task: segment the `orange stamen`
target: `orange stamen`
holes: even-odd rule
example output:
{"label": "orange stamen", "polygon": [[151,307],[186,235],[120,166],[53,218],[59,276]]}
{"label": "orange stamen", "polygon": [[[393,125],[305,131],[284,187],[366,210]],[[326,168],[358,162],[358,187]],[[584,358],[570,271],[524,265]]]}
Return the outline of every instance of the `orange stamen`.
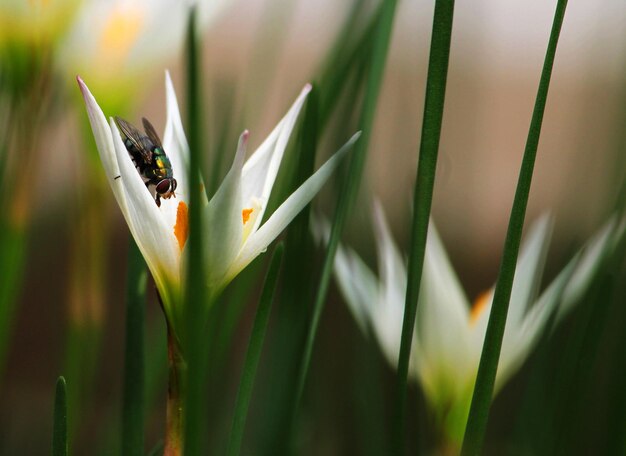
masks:
{"label": "orange stamen", "polygon": [[248,221],[249,220],[251,215],[254,210],[253,208],[242,209],[242,216],[243,224],[245,225]]}
{"label": "orange stamen", "polygon": [[188,207],[184,201],[180,201],[178,205],[177,210],[176,222],[174,226],[174,233],[176,237],[179,244],[180,250],[182,251],[188,237],[189,228],[188,223]]}
{"label": "orange stamen", "polygon": [[477,297],[472,306],[469,319],[471,325],[475,324],[488,306],[491,296],[491,289],[483,292]]}

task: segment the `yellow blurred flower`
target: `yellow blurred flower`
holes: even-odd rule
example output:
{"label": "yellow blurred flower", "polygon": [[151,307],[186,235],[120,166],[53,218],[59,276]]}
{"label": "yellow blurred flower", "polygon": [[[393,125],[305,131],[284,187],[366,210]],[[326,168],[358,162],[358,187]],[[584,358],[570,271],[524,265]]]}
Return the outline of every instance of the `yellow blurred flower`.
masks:
{"label": "yellow blurred flower", "polygon": [[[91,0],[84,4],[60,48],[59,70],[72,77],[69,81],[77,74],[89,81],[92,90],[100,94],[100,102],[105,110],[120,113],[131,99],[137,100],[137,89],[146,85],[137,82],[155,75],[153,68],[179,51],[183,43],[192,1],[188,0]],[[198,1],[198,30],[205,30],[231,0]]]}
{"label": "yellow blurred flower", "polygon": [[81,0],[1,0],[0,5],[0,48],[8,45],[29,47],[34,46],[52,46],[59,39],[69,26]]}

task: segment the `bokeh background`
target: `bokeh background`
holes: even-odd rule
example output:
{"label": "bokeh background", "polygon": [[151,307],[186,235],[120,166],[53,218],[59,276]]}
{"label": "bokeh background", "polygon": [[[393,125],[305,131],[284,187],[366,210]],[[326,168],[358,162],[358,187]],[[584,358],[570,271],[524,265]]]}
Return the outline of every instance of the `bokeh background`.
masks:
{"label": "bokeh background", "polygon": [[[3,150],[7,170],[19,181],[23,173],[30,188],[22,206],[14,203],[20,196],[17,186],[3,186],[3,210],[20,212],[25,232],[24,270],[16,293],[14,318],[7,329],[8,349],[0,379],[0,454],[48,454],[51,437],[54,380],[63,373],[72,389],[72,372],[83,375],[79,403],[72,411],[74,454],[116,454],[123,364],[125,264],[129,233],[110,192],[94,190],[98,169],[93,141],[84,134],[86,116],[75,85],[72,59],[62,37],[45,58],[53,59],[54,77],[40,86],[33,68],[32,87],[2,100],[0,123],[5,133],[17,117],[23,125],[20,135],[36,135],[27,159]],[[433,212],[448,251],[471,300],[494,282],[555,5],[545,0],[478,0],[456,2],[449,76]],[[626,3],[617,0],[573,1],[569,4],[556,58],[527,217],[529,221],[546,211],[554,214],[556,223],[545,279],[551,279],[570,256],[606,218],[618,199],[625,168],[626,74]],[[226,0],[203,26],[203,84],[210,146],[222,139],[231,148],[217,174],[224,173],[240,129],[249,128],[253,148],[261,142],[305,83],[316,81],[341,29],[355,9],[352,1]],[[370,215],[372,197],[381,199],[400,245],[407,247],[412,190],[415,177],[433,8],[433,1],[405,0],[399,4],[363,185],[343,239],[375,265]],[[393,394],[394,371],[385,362],[374,342],[363,338],[334,286],[322,318],[300,424],[301,455],[384,454]],[[577,450],[601,449],[609,434],[610,395],[595,393],[618,379],[617,348],[623,340],[623,310],[616,304],[602,317],[603,338],[581,363],[598,374],[572,393],[583,404],[570,413],[571,429],[586,428]],[[262,258],[230,287],[229,294],[252,283],[249,301],[233,324],[233,337],[217,340],[207,335],[207,343],[224,344],[209,385],[212,403],[210,439],[225,442],[242,362],[266,260]],[[144,115],[160,130],[165,121],[163,70],[170,69],[180,101],[185,104],[182,43],[173,46],[128,73],[111,66],[96,70],[120,78],[110,105],[136,123]],[[276,305],[272,316],[244,443],[244,454],[274,454],[281,415],[274,407],[294,365],[275,353],[281,353],[281,306]],[[532,360],[496,400],[490,425],[488,451],[494,454],[540,454],[524,448],[527,437],[519,428],[523,399],[535,372]],[[164,321],[152,292],[146,304],[148,353],[155,375],[151,376],[146,448],[152,448],[163,434],[166,387]],[[411,434],[428,435],[421,443],[436,441],[416,385],[412,386]],[[569,344],[567,329],[577,323],[574,317],[544,351],[549,359]],[[15,60],[4,52],[0,70],[1,92],[6,92]],[[335,200],[332,183],[315,203],[316,210],[330,215]],[[10,6],[0,6],[0,25],[19,24],[22,12]],[[333,128],[347,130],[354,116],[349,107],[333,116]],[[164,34],[182,25],[174,14],[161,16],[158,27]],[[45,17],[60,1],[24,1]],[[336,142],[330,133],[318,150],[318,163],[335,150]],[[30,103],[40,107],[41,117],[23,120],[17,109]],[[81,242],[82,237],[101,239],[99,260],[87,251],[93,243]],[[153,33],[143,49],[164,46]],[[106,58],[92,48],[84,62]],[[214,153],[209,146],[207,175],[213,172]],[[364,18],[377,4],[361,1]],[[545,432],[559,434],[555,417]],[[67,11],[84,5],[67,1]],[[88,278],[94,268],[102,282]],[[27,45],[20,52],[37,52]],[[0,37],[10,42],[10,31]]]}

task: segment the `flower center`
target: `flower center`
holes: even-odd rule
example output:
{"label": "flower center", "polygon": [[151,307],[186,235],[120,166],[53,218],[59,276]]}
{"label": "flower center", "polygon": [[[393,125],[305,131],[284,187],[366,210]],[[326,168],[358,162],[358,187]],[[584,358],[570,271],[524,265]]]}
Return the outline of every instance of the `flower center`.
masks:
{"label": "flower center", "polygon": [[244,225],[249,221],[250,217],[254,210],[254,208],[246,208],[242,210],[242,220]]}
{"label": "flower center", "polygon": [[470,325],[474,325],[478,321],[480,317],[487,308],[491,298],[492,294],[491,288],[483,292],[478,296],[474,302],[470,311],[469,321]]}
{"label": "flower center", "polygon": [[189,228],[188,223],[188,207],[186,203],[181,200],[178,204],[177,209],[176,222],[174,226],[174,233],[178,242],[181,251],[182,251],[188,237]]}

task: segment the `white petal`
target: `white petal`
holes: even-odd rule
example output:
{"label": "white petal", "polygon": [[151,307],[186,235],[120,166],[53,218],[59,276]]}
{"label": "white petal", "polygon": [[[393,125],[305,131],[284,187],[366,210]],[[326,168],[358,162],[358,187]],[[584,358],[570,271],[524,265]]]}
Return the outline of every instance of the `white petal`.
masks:
{"label": "white petal", "polygon": [[468,303],[457,277],[449,261],[435,226],[431,220],[429,227],[417,318],[417,329],[418,345],[422,359],[424,372],[431,371],[438,377],[438,381],[445,383],[439,386],[453,390],[465,387],[465,382],[472,374],[476,364],[476,348],[470,342],[471,335],[468,320]]}
{"label": "white petal", "polygon": [[382,301],[388,305],[399,304],[402,310],[404,305],[406,290],[406,281],[407,273],[404,260],[401,255],[398,248],[393,240],[389,227],[386,221],[382,206],[378,200],[375,200],[373,209],[374,219],[374,225],[376,229],[379,264],[379,273],[381,277],[381,282],[383,294]]}
{"label": "white petal", "polygon": [[128,205],[124,216],[135,239],[156,281],[164,285],[168,283],[180,283],[180,250],[172,226],[167,225],[150,193],[136,169],[124,145],[114,120],[110,119],[110,130],[112,137],[121,176],[118,180],[122,183]]}
{"label": "white petal", "polygon": [[[505,345],[515,351],[523,347],[514,347],[524,341],[525,319],[529,306],[535,300],[541,280],[553,224],[552,218],[548,215],[543,215],[532,226],[529,233],[525,238],[517,264],[510,300],[505,331],[503,338],[503,346],[498,369],[498,376],[503,369],[503,365],[513,364],[517,358],[512,355],[507,355]],[[474,347],[473,357],[477,365],[482,351],[487,325],[493,302],[494,285],[489,291],[488,304],[475,322],[471,326],[472,347]]]}
{"label": "white petal", "polygon": [[[407,281],[407,272],[404,260],[391,235],[381,204],[376,199],[373,210],[374,224],[376,232],[379,266],[379,273],[381,277],[381,282],[377,304],[374,309],[373,325],[384,353],[392,366],[397,366],[401,340]],[[415,373],[414,369],[410,369],[411,375]]]}
{"label": "white petal", "polygon": [[178,188],[185,192],[187,191],[187,174],[189,167],[189,146],[184,131],[175,91],[168,71],[166,71],[165,77],[167,118],[163,138],[163,147],[172,164],[173,172],[178,184]]}
{"label": "white petal", "polygon": [[520,323],[519,327],[514,331],[505,330],[496,380],[496,391],[504,385],[508,380],[522,365],[536,344],[547,322],[562,298],[564,289],[571,278],[580,255],[577,255],[561,272],[541,296]]}
{"label": "white petal", "polygon": [[277,175],[285,150],[298,115],[312,86],[307,84],[283,119],[279,123],[268,137],[246,162],[243,169],[242,192],[243,204],[247,205],[252,198],[257,198],[264,202],[264,206],[255,223],[254,232],[261,223],[263,214]]}
{"label": "white petal", "polygon": [[[172,165],[173,175],[177,182],[176,196],[169,199],[162,199],[160,209],[167,223],[172,226],[176,223],[179,202],[182,201],[188,204],[189,196],[188,180],[189,162],[189,146],[184,131],[176,95],[169,73],[167,70],[165,76],[167,117],[165,129],[163,137],[163,147]],[[208,202],[204,189],[201,193],[202,205],[205,206]],[[200,175],[200,183],[203,190],[204,184]]]}
{"label": "white petal", "polygon": [[[344,247],[340,244],[336,252],[333,270],[337,285],[360,329],[364,335],[369,334],[373,318],[373,309],[376,305],[375,299],[378,295],[378,280],[370,269],[351,248]],[[327,245],[330,235],[330,225],[327,219],[315,215],[310,222],[311,231],[316,242]]]}
{"label": "white petal", "polygon": [[241,249],[243,229],[241,194],[241,181],[243,161],[245,156],[245,147],[249,134],[246,130],[240,138],[237,152],[232,166],[219,188],[207,206],[205,221],[208,232],[208,241],[205,246],[205,251],[209,276],[209,285],[214,288],[219,288],[225,273]]}
{"label": "white petal", "polygon": [[85,102],[89,119],[100,156],[109,183],[120,205],[124,211],[125,201],[123,201],[122,182],[117,178],[120,174],[112,138],[110,127],[102,111],[90,91],[80,77],[77,77],[77,81]]}
{"label": "white petal", "polygon": [[378,281],[372,272],[352,250],[339,246],[336,255],[334,265],[334,271],[338,286],[363,334],[369,334],[374,319],[372,313],[378,293]]}
{"label": "white petal", "polygon": [[589,241],[583,249],[581,258],[576,267],[572,277],[565,289],[562,302],[558,310],[556,318],[557,323],[568,314],[576,303],[581,299],[588,288],[598,269],[605,255],[613,249],[615,241],[623,235],[624,229],[623,223],[619,225],[613,216]]}
{"label": "white petal", "polygon": [[514,330],[521,324],[531,302],[534,302],[538,292],[544,267],[554,220],[548,215],[543,215],[533,225],[522,246],[520,256],[517,263],[510,301],[506,328]]}
{"label": "white petal", "polygon": [[264,251],[267,247],[284,229],[293,219],[315,196],[346,154],[361,134],[357,133],[315,173],[310,177],[291,195],[281,205],[261,227],[250,235],[243,247],[241,252],[227,274],[227,280],[231,279],[250,263],[257,256]]}

